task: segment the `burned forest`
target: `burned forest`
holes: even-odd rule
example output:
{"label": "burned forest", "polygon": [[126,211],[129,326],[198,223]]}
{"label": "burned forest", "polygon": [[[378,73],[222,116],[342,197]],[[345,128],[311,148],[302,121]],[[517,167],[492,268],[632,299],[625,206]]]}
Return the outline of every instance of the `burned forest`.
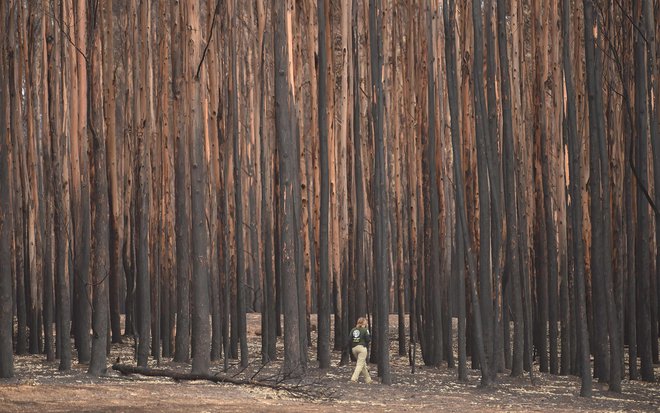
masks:
{"label": "burned forest", "polygon": [[[377,387],[403,383],[400,360],[411,373],[448,368],[454,381],[492,390],[513,377],[533,384],[551,377],[572,377],[576,395],[590,397],[597,389],[624,396],[629,383],[658,383],[660,317],[660,3],[649,0],[2,0],[0,47],[0,386],[19,377],[17,363],[31,355],[43,360],[54,375],[81,368],[92,378],[107,376],[115,368],[153,374],[157,367],[176,367],[174,376],[249,385],[257,379],[218,379],[215,372],[277,365],[278,384],[326,375],[351,364],[348,333],[360,317],[367,317],[372,337],[368,362]],[[120,366],[113,351],[124,348]]]}

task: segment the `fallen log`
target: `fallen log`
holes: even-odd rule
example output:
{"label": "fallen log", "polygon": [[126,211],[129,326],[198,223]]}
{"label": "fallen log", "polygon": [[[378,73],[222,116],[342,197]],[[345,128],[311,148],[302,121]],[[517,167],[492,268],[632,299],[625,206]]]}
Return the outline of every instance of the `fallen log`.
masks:
{"label": "fallen log", "polygon": [[314,399],[331,397],[326,390],[315,388],[314,385],[297,384],[293,385],[289,384],[284,384],[279,381],[270,382],[251,379],[244,379],[218,374],[201,374],[185,373],[172,370],[141,367],[123,364],[113,364],[112,369],[118,371],[124,375],[137,374],[154,377],[168,377],[177,381],[197,381],[202,380],[217,383],[227,383],[237,385],[243,385],[268,388],[273,390],[286,392],[293,396],[309,398]]}

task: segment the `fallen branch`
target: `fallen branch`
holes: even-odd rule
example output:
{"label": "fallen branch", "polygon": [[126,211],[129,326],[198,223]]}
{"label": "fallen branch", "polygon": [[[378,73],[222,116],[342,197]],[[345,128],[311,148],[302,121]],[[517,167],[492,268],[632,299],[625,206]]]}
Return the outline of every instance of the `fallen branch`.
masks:
{"label": "fallen branch", "polygon": [[133,374],[137,374],[154,377],[168,377],[178,381],[194,381],[201,380],[210,381],[216,383],[227,383],[237,385],[243,385],[268,388],[273,390],[287,392],[292,396],[312,399],[325,398],[331,397],[328,393],[322,389],[315,388],[311,385],[304,385],[300,384],[292,385],[281,384],[281,382],[270,382],[259,380],[255,380],[254,377],[248,379],[244,379],[218,374],[201,374],[185,373],[172,370],[141,367],[123,364],[113,364],[112,369],[120,372],[125,375]]}

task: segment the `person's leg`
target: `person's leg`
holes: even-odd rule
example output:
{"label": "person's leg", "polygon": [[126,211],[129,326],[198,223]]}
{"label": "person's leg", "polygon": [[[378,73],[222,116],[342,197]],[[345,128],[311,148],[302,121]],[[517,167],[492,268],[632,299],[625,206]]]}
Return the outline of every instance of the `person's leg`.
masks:
{"label": "person's leg", "polygon": [[368,364],[366,361],[368,354],[368,350],[367,352],[366,347],[361,355],[363,357],[363,361],[362,374],[365,380],[365,383],[370,384],[372,381],[371,377],[368,370]]}
{"label": "person's leg", "polygon": [[351,351],[352,351],[353,355],[357,358],[357,361],[355,369],[350,381],[357,382],[359,375],[361,371],[360,356],[359,347],[361,346],[355,346],[357,347],[353,347]]}
{"label": "person's leg", "polygon": [[370,377],[367,369],[367,365],[366,361],[368,353],[366,347],[362,346],[356,346],[357,352],[357,361],[356,370],[363,375],[367,383],[371,382],[371,377]]}

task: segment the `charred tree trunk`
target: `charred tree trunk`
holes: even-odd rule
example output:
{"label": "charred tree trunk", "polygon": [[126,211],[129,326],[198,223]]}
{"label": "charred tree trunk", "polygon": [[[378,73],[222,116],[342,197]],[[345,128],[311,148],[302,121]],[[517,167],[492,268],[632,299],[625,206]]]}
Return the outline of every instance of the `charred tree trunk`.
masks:
{"label": "charred tree trunk", "polygon": [[[188,103],[188,97],[184,82],[184,73],[183,58],[173,59],[172,69],[174,104],[176,150],[175,155],[175,181],[176,233],[177,305],[175,349],[174,361],[187,363],[190,359],[190,277],[191,225],[190,204],[191,200],[190,183],[189,135],[185,126],[186,119],[182,112]],[[182,4],[172,3],[172,19],[175,23],[172,39],[172,50],[181,50],[186,43],[184,40],[185,28]]]}
{"label": "charred tree trunk", "polygon": [[433,28],[432,24],[431,7],[429,3],[427,10],[427,72],[428,82],[427,86],[428,124],[428,139],[425,157],[426,163],[425,174],[428,174],[425,185],[425,221],[427,225],[426,232],[431,235],[427,238],[429,242],[425,249],[430,256],[430,265],[426,275],[429,280],[429,288],[428,292],[432,305],[428,316],[431,322],[432,346],[431,360],[433,365],[439,366],[443,358],[443,351],[441,293],[441,285],[439,219],[440,215],[439,206],[436,161],[436,107],[435,52]]}
{"label": "charred tree trunk", "polygon": [[92,235],[93,267],[92,302],[93,306],[92,319],[92,348],[90,364],[88,371],[91,375],[99,375],[105,373],[107,366],[108,340],[110,312],[109,314],[108,276],[110,276],[109,261],[109,215],[106,155],[106,137],[104,132],[102,103],[103,86],[102,79],[103,69],[101,31],[98,26],[98,22],[103,20],[101,14],[106,10],[98,10],[99,3],[90,0],[89,11],[87,54],[88,58],[88,95],[87,99],[88,111],[88,131],[92,145],[93,161],[92,214],[94,218]]}
{"label": "charred tree trunk", "polygon": [[[247,301],[245,273],[244,235],[243,210],[241,141],[240,140],[238,113],[238,76],[237,49],[235,33],[237,32],[237,25],[234,16],[234,23],[232,28],[231,73],[231,110],[234,164],[235,204],[236,220],[235,224],[236,250],[236,295],[237,317],[237,331],[240,344],[241,362],[241,367],[248,367],[248,354],[246,320],[246,307]],[[234,12],[237,4],[233,2]]]}
{"label": "charred tree trunk", "polygon": [[318,85],[318,122],[320,149],[320,220],[319,229],[320,233],[319,248],[320,252],[319,261],[318,310],[318,359],[320,368],[326,368],[330,366],[330,312],[329,243],[329,204],[330,200],[328,143],[327,92],[328,65],[326,41],[327,34],[326,13],[326,1],[320,0],[317,3],[318,33],[318,66],[319,70],[317,79]]}
{"label": "charred tree trunk", "polygon": [[563,19],[562,23],[563,39],[563,50],[562,54],[564,77],[566,92],[566,118],[569,159],[571,210],[572,248],[574,259],[574,280],[576,288],[575,296],[576,306],[576,327],[579,352],[578,361],[580,374],[582,379],[580,396],[591,397],[592,389],[592,381],[589,348],[589,338],[587,324],[585,278],[585,267],[583,237],[582,189],[583,185],[581,179],[581,149],[578,136],[577,125],[576,95],[573,80],[573,69],[570,52],[571,38],[571,5],[570,0],[563,0]]}
{"label": "charred tree trunk", "polygon": [[[518,242],[517,238],[518,228],[517,208],[515,195],[516,191],[514,144],[510,78],[506,26],[506,19],[507,13],[506,0],[498,0],[497,5],[498,46],[500,61],[500,70],[503,125],[503,150],[505,205],[507,229],[507,268],[509,268],[509,274],[503,285],[511,281],[510,299],[513,305],[514,328],[513,339],[513,359],[511,371],[511,376],[520,376],[523,371],[523,310],[520,280],[520,262]],[[508,341],[508,335],[504,337]]]}
{"label": "charred tree trunk", "polygon": [[[649,229],[650,223],[648,202],[643,193],[643,188],[648,188],[648,167],[647,163],[648,145],[648,122],[649,118],[646,95],[647,91],[646,63],[644,46],[645,42],[643,32],[637,31],[634,42],[635,98],[635,127],[637,138],[635,166],[636,170],[633,170],[637,183],[637,224],[635,280],[636,284],[637,324],[637,349],[641,362],[641,379],[647,381],[654,381],[651,341],[658,337],[651,337],[651,325],[650,274]],[[641,0],[637,0],[632,3],[636,21],[641,28]]]}
{"label": "charred tree trunk", "polygon": [[151,205],[151,179],[150,144],[149,140],[151,128],[147,111],[147,56],[142,55],[143,51],[148,51],[148,46],[151,26],[149,16],[150,5],[144,1],[140,6],[134,28],[136,39],[134,43],[136,47],[135,65],[139,69],[134,81],[134,86],[141,85],[139,93],[135,92],[135,118],[137,154],[137,197],[135,201],[137,205],[135,236],[136,272],[136,295],[137,355],[138,366],[146,367],[150,352],[151,332],[151,303],[149,237],[149,221]]}
{"label": "charred tree trunk", "polygon": [[[11,185],[10,163],[11,137],[9,133],[9,121],[8,117],[9,95],[8,82],[1,82],[0,87],[0,125],[0,187],[4,188],[0,193],[0,378],[9,378],[14,376],[13,344],[12,339],[13,323],[13,313],[11,247],[12,221],[10,191]],[[9,52],[8,36],[0,42],[0,71],[7,74],[10,69],[8,65],[7,58]],[[3,2],[0,6],[0,19],[5,27],[9,27],[10,14],[9,10],[10,2]]]}
{"label": "charred tree trunk", "polygon": [[279,179],[280,251],[282,299],[284,318],[284,373],[286,377],[300,377],[304,372],[303,353],[307,349],[301,348],[301,343],[299,323],[305,322],[299,318],[299,300],[303,299],[298,294],[298,269],[296,265],[296,227],[294,213],[293,186],[294,176],[297,172],[297,162],[295,136],[291,126],[292,95],[288,73],[289,51],[287,47],[286,16],[288,1],[273,2],[272,10],[274,38],[275,76],[275,127],[278,145]]}
{"label": "charred tree trunk", "polygon": [[389,348],[389,275],[387,259],[388,255],[387,229],[388,225],[388,211],[386,192],[387,187],[383,125],[384,119],[384,101],[382,79],[383,54],[382,49],[382,10],[379,0],[369,0],[369,29],[372,90],[372,101],[375,160],[373,189],[374,193],[374,217],[375,221],[374,232],[374,254],[376,281],[375,299],[377,304],[376,335],[378,350],[378,369],[382,384],[391,384]]}
{"label": "charred tree trunk", "polygon": [[192,223],[192,296],[194,300],[192,318],[192,374],[207,374],[210,366],[210,338],[209,255],[209,229],[207,216],[208,186],[208,168],[205,145],[204,120],[202,102],[202,88],[205,72],[202,59],[203,49],[200,20],[201,10],[188,2],[185,19],[187,31],[186,42],[188,47],[184,62],[190,104],[189,135],[192,139],[191,150],[191,187],[192,197],[191,201]]}

